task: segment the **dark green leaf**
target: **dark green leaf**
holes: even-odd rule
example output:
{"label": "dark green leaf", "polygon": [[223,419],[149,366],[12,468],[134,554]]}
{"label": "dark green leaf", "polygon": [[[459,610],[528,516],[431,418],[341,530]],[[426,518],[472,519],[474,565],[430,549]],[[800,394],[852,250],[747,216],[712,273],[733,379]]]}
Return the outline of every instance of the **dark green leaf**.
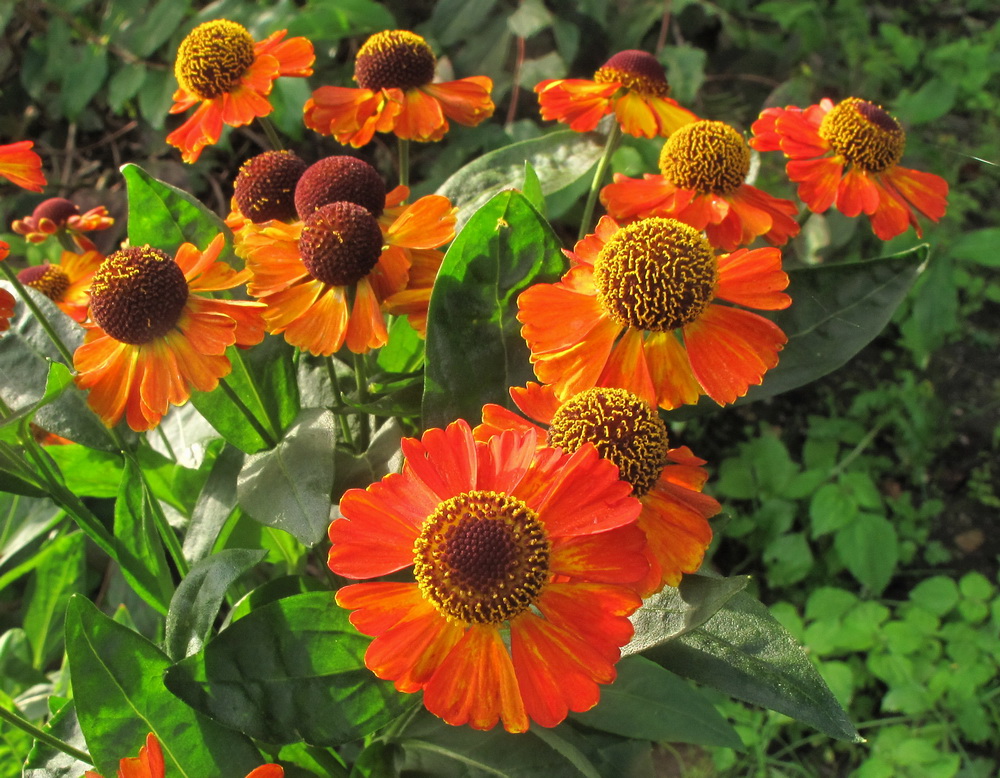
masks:
{"label": "dark green leaf", "polygon": [[948,250],[950,257],[988,267],[1000,267],[1000,256],[996,249],[1000,242],[1000,227],[990,227],[976,230],[966,233],[955,240]]}
{"label": "dark green leaf", "polygon": [[418,370],[424,363],[424,341],[417,333],[409,323],[407,318],[402,316],[396,318],[389,327],[389,342],[379,350],[377,356],[377,365],[383,370],[390,373],[405,373]]}
{"label": "dark green leaf", "polygon": [[258,395],[267,418],[273,419],[282,431],[294,421],[300,410],[300,400],[296,377],[297,369],[294,361],[296,350],[282,337],[267,337],[259,344],[243,353],[248,369],[252,373]]}
{"label": "dark green leaf", "polygon": [[521,291],[536,282],[551,282],[557,280],[565,265],[558,240],[551,228],[521,193],[509,191],[498,194],[477,212],[455,240],[446,255],[433,290],[429,310],[427,334],[427,361],[423,413],[424,427],[443,426],[460,417],[474,424],[480,422],[482,405],[488,402],[509,405],[508,387],[522,385],[533,377],[526,346],[520,334],[516,300]]}
{"label": "dark green leaf", "polygon": [[312,592],[328,592],[329,589],[325,582],[317,578],[293,575],[277,577],[268,581],[257,587],[239,600],[227,616],[227,622],[232,623],[244,617],[252,611],[278,600],[296,595]]}
{"label": "dark green leaf", "polygon": [[61,654],[64,617],[67,604],[72,595],[83,591],[85,580],[85,544],[83,532],[74,532],[57,538],[46,545],[44,553],[44,561],[37,569],[25,594],[25,600],[28,605],[23,618],[23,625],[32,647],[33,665],[42,671],[52,659]]}
{"label": "dark green leaf", "polygon": [[108,53],[106,47],[95,42],[75,45],[67,51],[62,52],[62,88],[60,92],[63,113],[67,119],[74,121],[102,87],[108,74]]}
{"label": "dark green leaf", "polygon": [[167,687],[193,707],[224,724],[270,743],[283,744],[303,740],[317,746],[334,746],[363,737],[387,723],[401,711],[405,697],[395,693],[390,684],[376,678],[365,666],[363,657],[370,640],[351,627],[347,612],[336,605],[333,592],[318,592],[288,597],[254,610],[225,629],[199,653],[172,667],[166,675]]}
{"label": "dark green leaf", "polygon": [[190,523],[184,538],[183,551],[186,558],[192,562],[197,562],[210,553],[223,526],[237,507],[236,486],[238,475],[243,466],[244,454],[235,447],[227,445],[223,448],[212,467],[209,477],[202,489],[192,514]]}
{"label": "dark green leaf", "polygon": [[135,96],[142,86],[147,74],[146,65],[141,63],[128,63],[121,66],[108,82],[108,97],[109,107],[116,113],[122,112],[126,102]]}
{"label": "dark green leaf", "polygon": [[[36,740],[24,764],[22,778],[78,778],[91,768],[91,764],[82,762],[49,745]],[[42,729],[73,747],[86,752],[87,746],[80,727],[73,701],[67,701],[59,708]]]}
{"label": "dark green leaf", "polygon": [[336,41],[343,38],[395,28],[396,24],[390,11],[372,0],[340,0],[335,4],[327,3],[309,4],[302,8],[296,8],[293,16],[288,25],[289,35],[303,35],[314,41]]}
{"label": "dark green leaf", "polygon": [[148,58],[175,33],[188,12],[190,4],[187,0],[160,0],[151,7],[147,6],[144,13],[135,14],[115,37],[119,44],[141,58]]}

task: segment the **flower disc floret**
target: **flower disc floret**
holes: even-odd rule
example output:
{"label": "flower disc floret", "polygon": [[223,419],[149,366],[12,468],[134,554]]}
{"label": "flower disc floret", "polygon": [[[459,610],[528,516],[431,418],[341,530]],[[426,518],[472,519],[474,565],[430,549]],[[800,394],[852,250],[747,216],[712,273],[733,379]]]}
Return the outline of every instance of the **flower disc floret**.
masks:
{"label": "flower disc floret", "polygon": [[386,30],[369,37],[359,50],[355,62],[355,78],[360,87],[376,91],[389,88],[408,89],[424,86],[433,80],[436,66],[436,57],[424,38],[412,32],[403,30]]}
{"label": "flower disc floret", "polygon": [[723,122],[703,120],[683,127],[672,134],[663,146],[659,159],[659,164],[662,175],[679,188],[690,189],[701,193],[732,194],[744,183],[750,168],[750,148],[744,139],[735,129]]}
{"label": "flower disc floret", "polygon": [[580,393],[561,405],[552,418],[547,433],[549,445],[573,452],[588,442],[594,444],[601,456],[613,462],[619,469],[620,478],[632,484],[634,495],[641,498],[657,483],[668,461],[669,438],[666,426],[655,409],[640,397],[624,389],[610,388],[593,388]]}
{"label": "flower disc floret", "polygon": [[179,48],[175,65],[175,75],[181,87],[202,99],[214,99],[228,92],[239,82],[255,60],[254,39],[241,24],[226,20],[214,20],[199,25],[183,40]]}
{"label": "flower disc floret", "polygon": [[898,121],[880,106],[858,98],[848,98],[835,106],[824,116],[819,128],[819,135],[829,143],[832,148],[849,162],[868,172],[881,173],[896,165],[902,158],[905,147],[905,134]]}
{"label": "flower disc floret", "polygon": [[134,345],[144,344],[166,334],[178,321],[190,293],[183,272],[169,254],[147,245],[122,249],[108,256],[94,275],[91,290],[91,314],[95,322],[111,337],[121,342]]}
{"label": "flower disc floret", "polygon": [[468,624],[500,624],[527,610],[539,595],[548,578],[550,545],[543,526],[535,512],[519,499],[492,491],[472,490],[443,501],[425,521],[414,545],[414,574],[422,593],[448,620]]}
{"label": "flower disc floret", "polygon": [[594,278],[600,301],[612,319],[622,325],[653,332],[668,332],[698,319],[712,301],[718,276],[717,261],[709,243],[697,230],[673,219],[649,218],[637,221],[618,230],[601,249],[594,263]]}
{"label": "flower disc floret", "polygon": [[62,267],[46,263],[26,268],[18,273],[18,279],[24,284],[40,292],[53,301],[59,301],[71,284],[71,279]]}
{"label": "flower disc floret", "polygon": [[234,185],[234,197],[241,214],[251,221],[258,224],[273,219],[285,221],[296,218],[295,197],[296,185],[307,168],[306,163],[292,151],[267,151],[248,160],[241,166]]}
{"label": "flower disc floret", "polygon": [[614,55],[595,72],[593,80],[597,83],[620,83],[626,88],[647,97],[669,97],[670,89],[663,66],[653,55],[641,50],[625,50]]}
{"label": "flower disc floret", "polygon": [[362,206],[348,202],[337,202],[320,207],[305,220],[299,240],[299,250],[304,265],[312,277],[328,285],[343,286],[355,284],[369,273],[380,258],[383,242],[382,232],[375,217]]}
{"label": "flower disc floret", "polygon": [[386,191],[385,182],[374,167],[359,158],[345,155],[327,157],[318,161],[307,168],[298,181],[295,192],[295,206],[300,218],[304,220],[321,206],[340,201],[356,203],[369,211],[377,218],[384,210]]}

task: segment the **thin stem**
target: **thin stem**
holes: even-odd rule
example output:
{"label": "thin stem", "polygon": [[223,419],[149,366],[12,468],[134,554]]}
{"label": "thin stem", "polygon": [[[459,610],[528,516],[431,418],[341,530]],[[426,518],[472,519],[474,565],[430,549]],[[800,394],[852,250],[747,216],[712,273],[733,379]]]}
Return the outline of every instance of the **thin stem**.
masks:
{"label": "thin stem", "polygon": [[[368,387],[363,354],[354,354],[354,364],[356,388],[358,397],[358,403],[364,405],[368,399]],[[358,443],[360,452],[367,450],[370,440],[369,419],[367,413],[358,413],[359,427]]]}
{"label": "thin stem", "polygon": [[409,188],[410,158],[410,142],[408,139],[398,138],[399,176],[400,184]]}
{"label": "thin stem", "polygon": [[219,386],[230,400],[243,414],[248,422],[265,442],[269,448],[273,448],[277,442],[276,437],[271,434],[260,422],[224,378],[220,380]]}
{"label": "thin stem", "polygon": [[175,462],[177,461],[177,456],[170,442],[169,438],[161,426],[157,426],[156,430],[171,459]]}
{"label": "thin stem", "polygon": [[83,763],[93,765],[94,761],[90,754],[78,749],[49,733],[37,727],[19,715],[0,706],[0,718],[30,735],[35,739],[60,751]]}
{"label": "thin stem", "polygon": [[[346,405],[337,375],[332,356],[328,356],[325,360],[327,371],[330,378],[335,401],[339,408]],[[345,414],[338,412],[337,416],[340,426],[343,440],[350,448],[354,449],[355,443],[350,427],[349,420]]]}
{"label": "thin stem", "polygon": [[6,262],[0,261],[0,269],[8,281],[12,284],[19,295],[43,328],[59,352],[65,362],[69,365],[73,366],[73,355],[32,298],[27,292],[14,271]]}
{"label": "thin stem", "polygon": [[258,117],[258,120],[267,137],[269,142],[274,150],[283,150],[284,146],[272,122],[266,117]]}
{"label": "thin stem", "polygon": [[615,120],[606,142],[605,148],[594,175],[578,233],[578,240],[583,239],[589,231],[601,185],[607,173],[611,158],[621,138],[621,128]]}

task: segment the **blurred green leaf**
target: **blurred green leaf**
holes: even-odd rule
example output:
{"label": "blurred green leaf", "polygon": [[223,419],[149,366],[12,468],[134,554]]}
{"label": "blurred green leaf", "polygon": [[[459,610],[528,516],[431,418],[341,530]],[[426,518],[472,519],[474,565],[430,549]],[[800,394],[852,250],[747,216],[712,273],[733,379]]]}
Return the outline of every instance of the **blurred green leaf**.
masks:
{"label": "blurred green leaf", "polygon": [[1000,227],[991,227],[971,231],[959,236],[946,251],[951,257],[987,267],[1000,267],[1000,252],[997,251],[997,247],[1000,243]]}
{"label": "blurred green leaf", "polygon": [[538,176],[530,162],[526,161],[524,165],[524,182],[521,190],[531,205],[544,217],[546,212],[546,207],[544,193]]}
{"label": "blurred green leaf", "polygon": [[899,558],[898,535],[892,523],[883,516],[869,513],[860,513],[855,522],[837,532],[833,542],[841,561],[856,579],[864,585],[876,596],[882,593],[894,574]]}
{"label": "blurred green leaf", "polygon": [[373,0],[338,0],[338,3],[318,2],[306,3],[304,7],[295,7],[291,18],[287,25],[289,36],[302,35],[314,42],[323,41],[335,42],[343,38],[372,33],[386,29],[395,29],[397,25],[391,11]]}
{"label": "blurred green leaf", "polygon": [[142,63],[128,63],[122,65],[114,74],[108,82],[108,99],[109,107],[116,113],[121,113],[125,106],[126,102],[133,98],[139,91],[145,80],[147,72],[146,66]]}
{"label": "blurred green leaf", "polygon": [[71,595],[83,592],[86,576],[84,535],[80,532],[74,532],[54,539],[45,545],[44,560],[38,567],[25,593],[26,608],[23,619],[23,627],[31,643],[34,666],[43,671],[50,661],[61,654],[63,638],[63,626],[66,607]]}
{"label": "blurred green leaf", "polygon": [[103,86],[108,75],[108,52],[104,46],[94,43],[76,44],[60,54],[62,81],[62,88],[60,92],[63,114],[71,121],[75,121]]}
{"label": "blurred green leaf", "polygon": [[130,14],[124,25],[116,26],[112,33],[112,39],[118,45],[128,50],[139,58],[147,58],[151,56],[177,32],[182,22],[188,14],[190,6],[190,0],[160,0],[151,5],[140,3],[140,13]]}

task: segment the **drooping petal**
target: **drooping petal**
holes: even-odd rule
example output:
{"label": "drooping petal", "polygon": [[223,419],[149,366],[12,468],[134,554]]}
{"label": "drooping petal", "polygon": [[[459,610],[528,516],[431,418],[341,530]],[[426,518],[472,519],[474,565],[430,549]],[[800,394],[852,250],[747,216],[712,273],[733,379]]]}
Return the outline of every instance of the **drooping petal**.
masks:
{"label": "drooping petal", "polygon": [[791,160],[786,165],[786,171],[792,181],[799,183],[797,192],[800,199],[815,213],[822,213],[829,209],[837,197],[838,187],[843,174],[844,161],[837,156],[811,160]]}
{"label": "drooping petal", "polygon": [[650,333],[645,342],[645,353],[651,379],[656,391],[656,399],[654,404],[668,410],[687,404],[695,403],[703,392],[700,384],[694,375],[687,352],[673,332]]}
{"label": "drooping petal", "polygon": [[473,76],[454,81],[427,84],[419,88],[438,101],[445,116],[465,126],[475,126],[492,115],[495,107],[490,95],[493,86],[492,79],[485,76]]}
{"label": "drooping petal", "polygon": [[720,257],[718,261],[718,282],[715,293],[718,298],[747,307],[768,310],[785,309],[791,304],[791,298],[783,291],[789,284],[789,277],[782,269],[781,252],[775,248],[763,248],[751,250],[742,249]]}
{"label": "drooping petal", "polygon": [[620,87],[621,83],[613,82],[600,84],[582,79],[545,80],[535,87],[539,100],[541,117],[546,120],[555,120],[569,125],[570,129],[579,132],[588,132],[594,129],[602,117],[612,111],[611,98]]}
{"label": "drooping petal", "polygon": [[41,169],[42,161],[38,154],[32,150],[34,143],[28,140],[13,143],[0,145],[0,175],[18,186],[31,191],[42,192],[47,182]]}

